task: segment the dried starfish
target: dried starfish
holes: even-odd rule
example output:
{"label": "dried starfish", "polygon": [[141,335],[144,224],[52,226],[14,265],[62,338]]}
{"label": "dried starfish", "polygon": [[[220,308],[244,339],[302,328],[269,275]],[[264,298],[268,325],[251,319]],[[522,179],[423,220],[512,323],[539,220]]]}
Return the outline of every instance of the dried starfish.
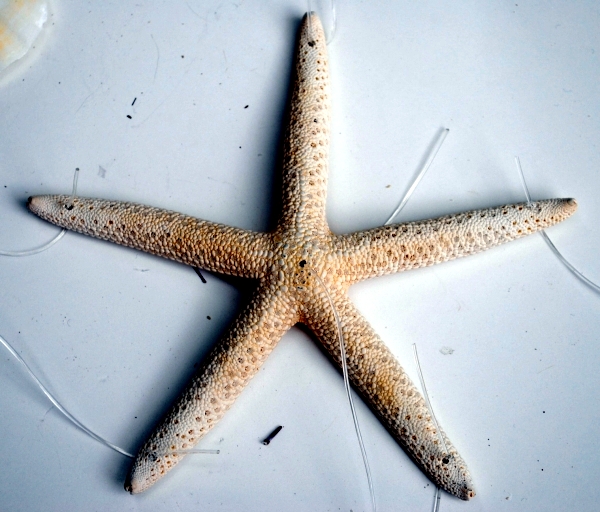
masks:
{"label": "dried starfish", "polygon": [[467,500],[476,494],[466,464],[443,432],[437,432],[424,400],[387,347],[349,300],[347,292],[351,284],[373,277],[430,265],[473,254],[548,227],[569,217],[578,207],[573,199],[555,199],[474,211],[418,222],[393,225],[340,236],[330,232],[325,216],[330,114],[328,63],[324,33],[316,15],[305,16],[301,25],[295,67],[295,76],[283,153],[283,210],[275,230],[268,233],[258,233],[201,220],[170,211],[130,203],[73,197],[68,195],[38,196],[28,199],[28,209],[48,221],[73,230],[215,272],[256,279],[260,282],[255,294],[138,453],[124,488],[133,493],[143,492],[174,467],[195,444],[219,421],[261,366],[284,333],[298,322],[308,325],[337,364],[341,365],[337,325],[328,297],[327,290],[340,317],[351,383],[407,453],[433,482],[455,496]]}

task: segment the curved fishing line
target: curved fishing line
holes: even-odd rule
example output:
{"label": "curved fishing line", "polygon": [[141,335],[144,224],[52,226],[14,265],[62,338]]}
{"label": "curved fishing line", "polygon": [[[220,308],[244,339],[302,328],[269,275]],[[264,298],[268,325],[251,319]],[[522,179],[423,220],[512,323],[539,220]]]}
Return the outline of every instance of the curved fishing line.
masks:
{"label": "curved fishing line", "polygon": [[433,512],[439,512],[440,508],[441,498],[441,488],[436,486],[436,490],[434,494]]}
{"label": "curved fishing line", "polygon": [[[333,40],[335,36],[337,28],[337,13],[336,9],[335,0],[330,0],[331,22],[327,30],[325,30],[326,44],[329,45]],[[313,13],[311,0],[307,0],[307,4],[308,24],[309,32],[312,36],[312,21],[311,17]]]}
{"label": "curved fishing line", "polygon": [[[42,392],[55,407],[70,421],[78,428],[94,440],[111,449],[129,458],[135,458],[132,454],[105,439],[86,426],[64,407],[59,401],[47,388],[34,373],[25,361],[2,335],[0,335],[0,342],[9,352],[25,369],[27,373],[36,384]],[[177,453],[186,454],[193,454],[197,453],[210,454],[218,454],[220,450],[206,450],[191,449],[187,450],[178,450]],[[173,452],[164,452],[166,454]],[[156,454],[161,455],[161,453]]]}
{"label": "curved fishing line", "polygon": [[444,447],[446,453],[450,453],[448,449],[438,423],[432,407],[426,387],[424,378],[418,355],[416,343],[413,343],[413,352],[418,374],[422,389],[425,400],[433,421],[439,439]]}
{"label": "curved fishing line", "polygon": [[[446,454],[450,453],[446,444],[432,406],[430,401],[418,355],[416,343],[412,343],[413,347],[414,357],[421,386],[426,403],[428,409],[434,424],[438,438],[444,447]],[[437,485],[434,495],[433,512],[439,512],[441,499],[441,488]]]}
{"label": "curved fishing line", "polygon": [[121,448],[108,441],[91,430],[82,423],[67,410],[52,394],[44,385],[27,364],[25,361],[4,338],[0,334],[0,342],[23,367],[39,388],[43,393],[58,410],[77,427],[93,439],[119,453],[131,458],[134,456]]}
{"label": "curved fishing line", "polygon": [[[555,255],[564,266],[577,278],[597,293],[600,293],[600,286],[589,279],[578,270],[563,256],[553,243],[543,229],[539,233]],[[515,158],[515,162],[525,194],[528,203],[531,203],[531,198],[525,179],[520,160],[517,155]]]}
{"label": "curved fishing line", "polygon": [[336,323],[340,347],[340,353],[343,377],[344,384],[351,411],[356,434],[364,465],[367,478],[373,512],[377,511],[375,495],[371,472],[365,447],[359,424],[358,417],[355,408],[352,396],[348,373],[345,344],[343,336],[342,327],[337,310],[334,305],[333,301],[328,289],[316,271],[311,268],[314,275],[325,292],[331,307]]}
{"label": "curved fishing line", "polygon": [[67,232],[67,228],[62,228],[60,232],[52,239],[48,242],[39,247],[27,250],[13,251],[4,250],[0,250],[0,256],[4,256],[17,257],[34,255],[44,251],[48,249],[58,242]]}
{"label": "curved fishing line", "polygon": [[[66,228],[62,228],[60,232],[52,239],[48,242],[39,247],[27,250],[14,251],[4,250],[0,250],[0,256],[5,256],[18,257],[34,255],[44,251],[56,244],[65,234],[68,230]],[[76,195],[79,172],[79,168],[76,168],[74,174],[72,191],[71,200],[73,201]]]}
{"label": "curved fishing line", "polygon": [[449,128],[444,128],[439,134],[433,147],[429,153],[428,157],[415,178],[399,204],[392,214],[384,224],[385,225],[391,224],[393,220],[405,206],[422,179],[431,166],[449,132]]}

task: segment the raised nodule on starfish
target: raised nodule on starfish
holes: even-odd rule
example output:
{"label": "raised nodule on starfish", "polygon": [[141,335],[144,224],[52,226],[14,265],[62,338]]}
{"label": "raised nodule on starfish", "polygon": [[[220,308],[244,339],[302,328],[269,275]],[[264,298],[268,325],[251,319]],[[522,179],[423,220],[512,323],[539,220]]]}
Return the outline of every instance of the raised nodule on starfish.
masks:
{"label": "raised nodule on starfish", "polygon": [[59,226],[216,272],[260,280],[253,298],[205,361],[172,408],[139,451],[125,486],[132,493],[143,492],[169,471],[220,420],[288,329],[298,322],[308,325],[339,366],[341,362],[336,322],[326,293],[315,274],[323,281],[338,312],[345,343],[350,381],[406,452],[435,484],[465,501],[476,494],[466,464],[444,433],[442,444],[424,400],[388,348],[347,298],[349,285],[368,278],[429,265],[472,254],[546,228],[569,217],[578,207],[573,199],[555,199],[473,211],[424,221],[393,225],[346,235],[334,235],[326,224],[325,209],[328,166],[330,99],[327,54],[324,33],[314,13],[310,24],[304,17],[299,37],[289,118],[283,153],[283,212],[274,232],[257,233],[196,219],[182,214],[130,203],[80,198],[67,195],[33,197],[27,202],[30,211]]}

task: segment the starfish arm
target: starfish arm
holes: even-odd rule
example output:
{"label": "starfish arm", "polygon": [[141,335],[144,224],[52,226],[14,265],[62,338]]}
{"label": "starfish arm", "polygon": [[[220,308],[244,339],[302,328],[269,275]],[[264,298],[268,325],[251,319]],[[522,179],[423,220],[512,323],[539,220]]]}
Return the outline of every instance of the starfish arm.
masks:
{"label": "starfish arm", "polygon": [[325,216],[329,151],[330,121],[329,77],[326,41],[319,17],[306,14],[302,22],[297,45],[293,84],[291,93],[288,123],[283,144],[283,184],[282,215],[279,225],[280,230],[296,229],[298,224],[309,225],[323,232],[329,232]]}
{"label": "starfish arm", "polygon": [[336,245],[343,257],[348,273],[346,279],[347,285],[372,277],[435,264],[470,255],[525,236],[563,221],[575,212],[578,204],[572,199],[553,199],[534,202],[515,204],[449,215],[436,219],[386,226],[370,230],[337,237]]}
{"label": "starfish arm", "polygon": [[270,235],[253,232],[198,219],[174,212],[132,203],[75,197],[68,195],[46,195],[29,198],[28,207],[31,211],[42,218],[59,226],[180,262],[212,271],[231,275],[256,278],[264,276],[269,266],[272,255]]}
{"label": "starfish arm", "polygon": [[152,485],[183,459],[185,450],[191,449],[222,417],[238,397],[251,379],[257,372],[284,333],[298,321],[295,306],[288,297],[268,286],[260,286],[253,300],[239,316],[193,378],[170,411],[158,425],[138,453],[124,488],[132,493],[140,493]]}
{"label": "starfish arm", "polygon": [[[464,500],[472,498],[476,493],[466,464],[443,431],[439,432],[444,440],[443,445],[424,399],[393,355],[343,292],[331,293],[332,300],[340,320],[346,350],[348,373],[352,384],[360,393],[383,424],[430,480],[448,492]],[[326,348],[337,365],[341,365],[338,327],[328,299],[322,292],[315,297],[312,314],[308,316],[307,324]]]}

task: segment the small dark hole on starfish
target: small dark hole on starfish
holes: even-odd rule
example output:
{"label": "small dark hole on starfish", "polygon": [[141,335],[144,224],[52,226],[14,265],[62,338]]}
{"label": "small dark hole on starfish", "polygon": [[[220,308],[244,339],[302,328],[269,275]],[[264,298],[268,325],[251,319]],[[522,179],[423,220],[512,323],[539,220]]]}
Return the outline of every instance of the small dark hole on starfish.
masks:
{"label": "small dark hole on starfish", "polygon": [[303,268],[306,264],[307,263],[306,260],[302,260],[299,262],[299,266]]}
{"label": "small dark hole on starfish", "polygon": [[450,462],[448,457],[444,457],[442,460],[443,465],[444,464],[448,464]]}
{"label": "small dark hole on starfish", "polygon": [[68,205],[65,205],[65,208],[70,211],[74,208],[74,205],[72,204]]}

